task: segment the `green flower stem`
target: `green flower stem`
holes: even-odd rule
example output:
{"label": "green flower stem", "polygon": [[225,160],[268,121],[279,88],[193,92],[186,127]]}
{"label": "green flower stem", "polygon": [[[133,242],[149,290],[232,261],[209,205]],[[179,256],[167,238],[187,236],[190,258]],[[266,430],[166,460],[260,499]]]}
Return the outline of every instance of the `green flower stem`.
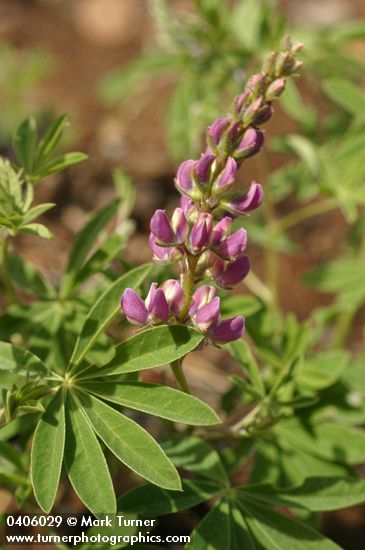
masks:
{"label": "green flower stem", "polygon": [[171,363],[171,368],[177,381],[179,385],[182,390],[183,391],[188,394],[191,394],[190,388],[182,367],[182,359],[179,359]]}
{"label": "green flower stem", "polygon": [[8,244],[8,239],[5,237],[1,242],[1,260],[2,282],[5,296],[10,304],[19,303],[19,301],[13,288],[11,281],[9,269]]}
{"label": "green flower stem", "polygon": [[180,313],[179,316],[180,321],[184,321],[188,314],[191,301],[194,290],[194,286],[195,274],[198,261],[198,257],[187,253],[187,271],[184,277],[183,282],[183,288],[185,296],[185,300]]}

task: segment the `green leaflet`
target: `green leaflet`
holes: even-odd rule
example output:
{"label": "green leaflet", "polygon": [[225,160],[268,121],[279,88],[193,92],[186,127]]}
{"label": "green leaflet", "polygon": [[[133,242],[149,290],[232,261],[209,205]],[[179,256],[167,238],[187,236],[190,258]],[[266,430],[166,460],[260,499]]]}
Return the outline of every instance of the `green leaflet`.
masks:
{"label": "green leaflet", "polygon": [[38,357],[30,352],[24,350],[6,342],[0,342],[0,372],[4,370],[9,371],[15,371],[24,374],[32,372],[32,374],[41,374],[43,375],[47,373],[46,367]]}
{"label": "green leaflet", "polygon": [[131,469],[141,476],[153,483],[167,489],[180,490],[181,486],[179,475],[174,466],[154,439],[141,427],[137,423],[118,412],[95,397],[85,394],[77,393],[84,409],[85,413],[94,430],[116,456]]}
{"label": "green leaflet", "polygon": [[120,296],[127,287],[135,288],[140,285],[151,270],[151,264],[146,264],[130,271],[118,279],[104,292],[91,309],[85,321],[78,338],[71,358],[71,365],[77,366],[93,346],[99,336],[118,314],[120,310]]}
{"label": "green leaflet", "polygon": [[297,371],[295,379],[296,383],[302,388],[309,390],[320,390],[334,384],[344,370],[348,365],[350,358],[349,354],[344,350],[330,350],[325,352],[319,353],[306,361],[300,365]]}
{"label": "green leaflet", "polygon": [[116,502],[112,482],[106,461],[99,443],[83,411],[70,395],[66,403],[66,431],[65,454],[64,459],[67,472],[72,485],[75,491],[86,506],[94,514],[116,513]]}
{"label": "green leaflet", "polygon": [[77,235],[74,241],[69,257],[67,268],[61,284],[61,294],[63,298],[67,297],[72,291],[74,287],[76,277],[83,265],[100,232],[105,226],[116,212],[118,208],[119,200],[115,199],[106,206],[92,215],[90,219]]}
{"label": "green leaflet", "polygon": [[365,461],[365,436],[364,432],[358,429],[345,426],[327,421],[310,424],[310,430],[303,428],[296,418],[285,420],[275,428],[275,432],[292,445],[323,459],[349,465],[359,464]]}
{"label": "green leaflet", "polygon": [[39,505],[45,513],[49,513],[52,508],[57,491],[61,470],[64,450],[65,436],[65,426],[64,403],[62,389],[60,389],[53,398],[38,423],[34,436],[31,455],[31,476],[34,494]]}
{"label": "green leaflet", "polygon": [[151,384],[139,382],[111,383],[107,383],[97,380],[81,386],[88,391],[104,399],[124,406],[151,414],[177,422],[180,422],[191,425],[210,425],[219,423],[219,419],[214,411],[207,405],[195,397],[172,388],[155,384]]}
{"label": "green leaflet", "polygon": [[147,485],[139,486],[125,493],[118,499],[117,506],[118,511],[143,514],[157,516],[161,516],[192,508],[202,502],[210,500],[219,490],[217,486],[208,482],[189,480],[182,480],[182,491],[168,491],[152,485]]}
{"label": "green leaflet", "polygon": [[185,546],[186,550],[226,550],[231,548],[230,541],[230,537],[231,533],[230,528],[230,519],[229,502],[225,499],[220,499],[213,507],[193,531],[191,535],[191,542]]}
{"label": "green leaflet", "polygon": [[169,326],[165,325],[148,329],[124,341],[115,348],[115,354],[112,361],[97,371],[95,370],[84,378],[93,378],[108,375],[112,375],[128,373],[152,368],[168,364],[184,356],[197,347],[204,337],[200,332],[193,328],[180,325]]}
{"label": "green leaflet", "polygon": [[358,86],[347,80],[339,78],[332,78],[324,81],[322,86],[326,94],[336,103],[346,111],[353,115],[358,117],[362,113],[364,113],[365,107],[365,95],[362,89]]}
{"label": "green leaflet", "polygon": [[308,550],[340,550],[339,546],[304,524],[287,516],[275,512],[270,508],[262,507],[255,504],[241,501],[240,508],[243,513],[245,521],[251,534],[257,541],[257,547],[261,550],[281,550],[285,549]]}
{"label": "green leaflet", "polygon": [[186,470],[207,478],[225,487],[229,485],[228,477],[219,455],[216,450],[207,443],[197,437],[192,436],[188,437],[185,435],[173,435],[163,441],[162,445],[166,453],[176,466],[184,468]]}
{"label": "green leaflet", "polygon": [[365,501],[365,481],[360,479],[353,478],[317,477],[311,477],[306,479],[301,486],[292,488],[286,490],[273,487],[269,485],[247,485],[241,488],[241,494],[270,505],[279,505],[303,508],[316,512],[336,510],[359,504]]}
{"label": "green leaflet", "polygon": [[31,175],[32,171],[37,139],[37,128],[35,119],[32,117],[24,120],[17,129],[13,139],[13,144],[18,158],[24,167],[26,172]]}
{"label": "green leaflet", "polygon": [[230,503],[230,550],[255,550],[257,547],[255,542],[250,533],[243,517],[240,510],[234,503]]}
{"label": "green leaflet", "polygon": [[48,299],[52,299],[56,297],[56,293],[54,289],[41,275],[32,265],[25,261],[19,256],[15,254],[9,254],[9,269],[12,280],[15,284],[26,291],[31,293],[41,298]]}

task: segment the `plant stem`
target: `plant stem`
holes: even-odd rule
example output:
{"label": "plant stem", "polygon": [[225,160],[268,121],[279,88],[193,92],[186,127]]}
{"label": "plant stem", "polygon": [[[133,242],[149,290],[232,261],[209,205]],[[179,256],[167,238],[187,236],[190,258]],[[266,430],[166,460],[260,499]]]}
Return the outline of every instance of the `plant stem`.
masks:
{"label": "plant stem", "polygon": [[8,244],[8,240],[5,236],[1,243],[1,261],[2,279],[2,283],[5,295],[7,299],[10,304],[19,303],[19,301],[16,295],[11,282],[9,268]]}
{"label": "plant stem", "polygon": [[188,314],[192,296],[193,295],[195,274],[198,261],[198,257],[187,253],[187,271],[184,277],[183,284],[183,288],[185,296],[185,300],[179,315],[179,320],[184,321]]}
{"label": "plant stem", "polygon": [[191,394],[190,388],[182,367],[182,359],[179,359],[171,363],[171,368],[177,381],[179,385],[182,390],[183,391],[188,394]]}
{"label": "plant stem", "polygon": [[338,204],[334,198],[329,198],[316,203],[307,205],[283,217],[278,223],[278,229],[280,233],[310,218],[326,212],[337,208]]}

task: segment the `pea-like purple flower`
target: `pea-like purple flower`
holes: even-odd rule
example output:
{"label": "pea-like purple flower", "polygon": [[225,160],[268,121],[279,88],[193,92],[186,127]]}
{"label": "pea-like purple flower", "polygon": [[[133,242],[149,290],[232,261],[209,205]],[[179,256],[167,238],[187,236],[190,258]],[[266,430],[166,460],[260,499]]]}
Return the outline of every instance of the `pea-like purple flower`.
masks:
{"label": "pea-like purple flower", "polygon": [[142,325],[148,324],[149,322],[156,323],[167,321],[169,317],[169,307],[162,289],[157,288],[157,283],[152,283],[147,297],[144,302],[137,293],[132,288],[127,288],[124,292],[121,298],[121,307],[128,320],[133,324]]}

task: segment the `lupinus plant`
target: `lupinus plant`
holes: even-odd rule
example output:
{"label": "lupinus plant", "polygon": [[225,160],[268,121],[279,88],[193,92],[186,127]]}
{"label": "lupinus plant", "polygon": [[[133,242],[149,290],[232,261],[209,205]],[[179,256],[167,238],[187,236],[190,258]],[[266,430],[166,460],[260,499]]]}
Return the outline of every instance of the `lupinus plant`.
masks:
{"label": "lupinus plant", "polygon": [[[273,101],[279,97],[285,88],[285,78],[298,70],[302,63],[295,57],[302,47],[299,43],[292,44],[288,38],[283,44],[283,50],[278,54],[274,53],[268,57],[261,72],[251,77],[243,93],[236,98],[228,115],[213,122],[208,128],[206,149],[199,160],[187,160],[180,165],[175,182],[177,189],[182,196],[179,207],[175,209],[170,220],[164,210],[157,210],[152,217],[150,225],[151,232],[149,240],[155,261],[168,261],[178,264],[181,273],[180,280],[167,280],[159,289],[156,282],[152,284],[144,303],[133,289],[126,289],[121,300],[122,309],[130,322],[141,325],[167,323],[182,323],[194,326],[210,341],[217,344],[231,342],[242,337],[244,326],[244,318],[240,316],[222,320],[216,288],[228,289],[241,282],[249,272],[249,261],[246,255],[247,234],[243,227],[232,233],[232,222],[238,216],[243,216],[259,207],[263,199],[263,191],[261,185],[254,181],[245,193],[235,185],[237,171],[246,159],[259,152],[264,142],[264,135],[260,127],[272,117]],[[172,367],[183,388],[188,388],[178,362]],[[197,287],[200,282],[206,280],[213,281],[215,287],[207,284]]]}
{"label": "lupinus plant", "polygon": [[[0,440],[0,482],[28,512],[53,512],[65,507],[56,497],[61,475],[66,474],[85,507],[95,515],[115,513],[158,517],[194,508],[199,519],[185,548],[200,550],[278,549],[329,550],[340,547],[314,529],[318,522],[314,513],[353,505],[365,500],[365,484],[356,474],[354,466],[365,461],[365,435],[357,426],[364,421],[362,364],[350,364],[349,354],[341,349],[318,348],[322,332],[308,322],[299,323],[292,314],[283,315],[272,301],[262,299],[270,291],[257,279],[258,296],[231,296],[226,292],[246,278],[249,270],[246,247],[245,215],[259,207],[265,192],[255,181],[241,191],[235,181],[236,173],[247,158],[259,153],[265,139],[261,126],[272,116],[274,100],[284,91],[286,78],[296,73],[301,64],[296,57],[302,46],[285,38],[281,52],[269,54],[261,72],[251,77],[225,117],[216,120],[208,127],[206,148],[200,159],[182,162],[174,181],[182,199],[170,218],[162,209],[155,212],[151,220],[149,240],[155,263],[134,268],[118,259],[132,228],[129,218],[134,192],[121,172],[115,175],[117,198],[94,214],[74,240],[65,270],[57,285],[52,285],[36,268],[23,260],[12,248],[13,238],[21,232],[50,238],[49,230],[32,220],[54,205],[32,206],[35,186],[43,177],[85,159],[80,153],[54,155],[67,119],[60,117],[39,141],[34,120],[26,120],[17,130],[14,141],[18,164],[2,160],[0,174],[3,302],[7,309],[0,319],[0,365],[2,392]],[[209,343],[226,348],[243,374],[230,376],[231,388],[221,398],[221,420],[209,406],[191,394],[181,363],[185,355]],[[139,380],[140,371],[170,365],[182,391],[164,384],[152,384]],[[166,429],[158,442],[136,420],[146,421],[142,413],[164,418]],[[119,470],[121,461],[126,467],[120,479],[136,486],[116,498],[111,473]],[[133,335],[120,343],[120,332],[130,324],[138,325]],[[165,277],[171,262],[178,273],[178,280]],[[116,526],[102,533],[124,536]],[[244,314],[250,346],[243,341]],[[128,547],[129,541],[122,537],[114,547]],[[105,332],[116,318],[121,322]],[[114,217],[113,231],[106,228]]]}

